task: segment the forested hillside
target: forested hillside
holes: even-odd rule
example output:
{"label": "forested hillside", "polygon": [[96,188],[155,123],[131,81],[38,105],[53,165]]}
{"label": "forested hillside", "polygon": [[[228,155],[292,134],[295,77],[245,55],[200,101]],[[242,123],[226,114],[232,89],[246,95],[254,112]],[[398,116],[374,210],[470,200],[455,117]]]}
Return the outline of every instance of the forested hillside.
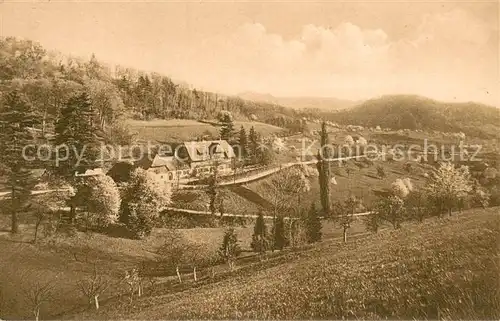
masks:
{"label": "forested hillside", "polygon": [[461,131],[469,135],[487,138],[496,136],[499,132],[500,116],[500,110],[494,107],[472,102],[466,103],[449,103],[441,102],[427,98],[413,95],[392,95],[369,100],[354,108],[325,116],[340,123],[355,124],[373,127],[378,126],[396,129],[416,129],[433,130],[457,132]]}
{"label": "forested hillside", "polygon": [[119,126],[117,120],[130,118],[144,120],[156,118],[165,119],[177,118],[190,119],[215,119],[221,110],[230,111],[235,119],[255,119],[272,124],[276,123],[274,119],[287,119],[290,125],[296,118],[296,112],[287,108],[268,103],[247,101],[237,97],[230,97],[215,93],[203,91],[173,82],[168,76],[152,73],[147,73],[134,69],[117,66],[111,68],[99,62],[94,55],[87,61],[80,58],[68,57],[56,52],[50,52],[35,42],[11,38],[0,39],[0,95],[16,89],[25,94],[30,102],[43,120],[42,131],[50,130],[59,116],[61,108],[69,98],[80,92],[84,91],[89,95],[92,106],[97,112],[101,129],[109,129],[114,126]]}

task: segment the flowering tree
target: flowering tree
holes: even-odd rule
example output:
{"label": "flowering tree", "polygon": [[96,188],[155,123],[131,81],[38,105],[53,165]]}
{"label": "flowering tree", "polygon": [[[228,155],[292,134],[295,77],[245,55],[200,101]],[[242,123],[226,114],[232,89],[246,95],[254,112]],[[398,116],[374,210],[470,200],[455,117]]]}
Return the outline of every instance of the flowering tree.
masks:
{"label": "flowering tree", "polygon": [[104,175],[98,175],[94,176],[86,177],[83,182],[79,184],[77,193],[76,194],[77,201],[81,207],[86,208],[86,215],[85,219],[87,227],[91,225],[94,225],[98,227],[105,227],[117,220],[120,206],[120,195],[116,184],[111,177]]}
{"label": "flowering tree", "polygon": [[404,199],[410,192],[407,185],[402,179],[396,179],[396,181],[392,183],[391,187],[392,193],[395,196],[399,197],[400,199]]}
{"label": "flowering tree", "polygon": [[440,213],[445,209],[451,217],[452,208],[471,191],[472,187],[470,183],[470,175],[468,167],[464,166],[457,168],[451,163],[442,163],[438,169],[433,173],[425,189],[434,202],[439,207]]}
{"label": "flowering tree", "polygon": [[357,141],[357,144],[361,146],[366,146],[368,142],[367,141],[364,137],[360,136]]}
{"label": "flowering tree", "polygon": [[354,144],[354,140],[352,136],[351,135],[347,135],[344,140],[344,143],[348,146],[352,146]]}

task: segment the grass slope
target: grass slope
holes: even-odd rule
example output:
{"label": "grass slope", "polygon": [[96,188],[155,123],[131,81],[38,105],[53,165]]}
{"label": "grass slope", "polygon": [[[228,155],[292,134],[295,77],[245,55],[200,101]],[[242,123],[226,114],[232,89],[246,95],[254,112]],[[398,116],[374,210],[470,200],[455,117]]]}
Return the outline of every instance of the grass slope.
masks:
{"label": "grass slope", "polygon": [[[143,141],[162,142],[178,142],[194,140],[199,137],[207,135],[213,138],[219,137],[220,127],[206,123],[202,123],[194,120],[182,119],[171,119],[169,120],[154,120],[150,121],[128,120],[127,123],[132,133],[136,133],[136,138]],[[260,122],[244,121],[235,121],[234,126],[238,131],[242,125],[248,131],[252,125],[255,127],[256,131],[264,136],[266,136],[283,131],[282,128]]]}
{"label": "grass slope", "polygon": [[220,282],[181,292],[143,299],[143,309],[132,308],[130,318],[139,319],[306,319],[311,318],[320,319],[362,318],[431,319],[442,318],[491,319],[500,317],[500,305],[497,286],[499,281],[498,248],[499,227],[498,208],[475,210],[445,219],[428,221],[420,225],[408,225],[397,231],[389,230],[345,245],[326,243],[301,254],[281,265],[224,280]]}

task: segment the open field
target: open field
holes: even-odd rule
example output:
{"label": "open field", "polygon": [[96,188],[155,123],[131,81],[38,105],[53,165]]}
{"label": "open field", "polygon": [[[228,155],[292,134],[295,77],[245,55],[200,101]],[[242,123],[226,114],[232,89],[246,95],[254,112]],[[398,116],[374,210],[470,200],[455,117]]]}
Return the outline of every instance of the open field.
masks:
{"label": "open field", "polygon": [[[127,123],[132,133],[136,133],[136,138],[143,141],[164,142],[178,142],[195,140],[197,137],[201,137],[207,135],[215,139],[219,135],[220,127],[209,124],[187,119],[172,119],[168,120],[154,120],[150,121],[128,120]],[[260,122],[244,121],[234,121],[235,130],[239,130],[242,125],[248,131],[253,125],[257,132],[264,136],[283,131],[282,128]]]}
{"label": "open field", "polygon": [[485,210],[472,210],[444,219],[431,219],[421,224],[409,224],[398,230],[388,229],[377,234],[355,240],[345,245],[335,242],[324,242],[306,251],[291,253],[277,263],[273,261],[256,266],[251,270],[243,270],[228,278],[175,292],[145,297],[135,302],[127,312],[107,306],[99,314],[89,313],[68,316],[74,318],[111,319],[115,318],[150,319],[338,319],[346,318],[365,319],[393,318],[398,319],[498,319],[500,315],[500,300],[498,294],[498,285],[500,272],[497,242],[500,231],[498,207]]}

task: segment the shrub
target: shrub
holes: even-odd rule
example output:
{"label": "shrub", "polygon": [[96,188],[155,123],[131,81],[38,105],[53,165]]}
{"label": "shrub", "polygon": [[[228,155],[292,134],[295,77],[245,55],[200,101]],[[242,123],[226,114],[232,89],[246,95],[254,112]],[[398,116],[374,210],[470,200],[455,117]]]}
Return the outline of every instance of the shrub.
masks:
{"label": "shrub", "polygon": [[268,249],[268,241],[267,228],[263,217],[263,213],[259,212],[258,216],[255,223],[254,230],[252,237],[251,247],[254,252],[263,253]]}
{"label": "shrub", "polygon": [[285,235],[285,225],[284,220],[282,216],[277,216],[273,223],[272,232],[272,248],[274,249],[281,250],[286,246],[288,245],[288,241]]}
{"label": "shrub", "polygon": [[322,236],[321,227],[322,227],[320,218],[313,202],[309,211],[305,221],[307,242],[312,243],[320,241]]}
{"label": "shrub", "polygon": [[377,176],[378,175],[380,179],[382,179],[386,177],[386,175],[384,167],[380,165],[379,164],[376,168],[377,172]]}

